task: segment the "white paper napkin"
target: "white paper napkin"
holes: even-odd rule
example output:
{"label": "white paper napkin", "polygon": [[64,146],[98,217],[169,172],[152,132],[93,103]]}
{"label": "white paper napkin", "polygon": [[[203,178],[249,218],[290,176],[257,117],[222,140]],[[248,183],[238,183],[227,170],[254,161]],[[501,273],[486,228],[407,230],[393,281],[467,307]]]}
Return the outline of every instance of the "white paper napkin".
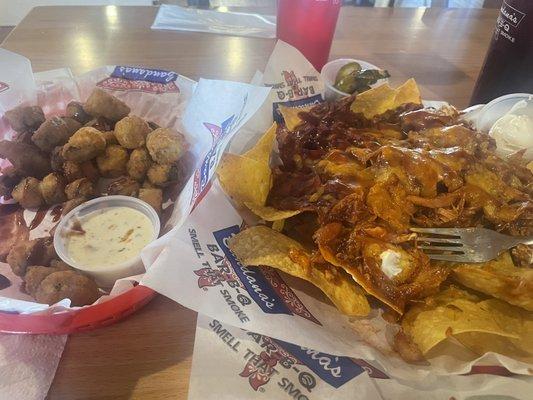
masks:
{"label": "white paper napkin", "polygon": [[19,400],[41,400],[45,398],[52,382],[67,339],[67,335],[18,335],[0,334],[0,399]]}

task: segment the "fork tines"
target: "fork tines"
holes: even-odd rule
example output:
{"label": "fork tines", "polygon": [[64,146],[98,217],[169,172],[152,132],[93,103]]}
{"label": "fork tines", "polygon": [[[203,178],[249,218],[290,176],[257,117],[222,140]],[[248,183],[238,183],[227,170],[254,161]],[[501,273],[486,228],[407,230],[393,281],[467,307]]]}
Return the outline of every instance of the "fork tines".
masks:
{"label": "fork tines", "polygon": [[456,228],[440,228],[436,229],[430,228],[411,228],[410,230],[419,234],[417,237],[418,248],[422,249],[427,254],[433,259],[437,259],[453,261],[455,258],[458,262],[460,260],[453,256],[460,256],[464,254],[463,245],[461,241],[460,231]]}

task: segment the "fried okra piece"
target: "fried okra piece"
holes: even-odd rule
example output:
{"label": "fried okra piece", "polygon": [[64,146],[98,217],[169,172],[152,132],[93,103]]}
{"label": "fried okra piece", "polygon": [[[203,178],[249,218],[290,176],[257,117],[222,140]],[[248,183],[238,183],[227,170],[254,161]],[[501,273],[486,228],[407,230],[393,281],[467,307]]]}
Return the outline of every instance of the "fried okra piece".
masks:
{"label": "fried okra piece", "polygon": [[80,122],[72,118],[68,117],[61,117],[61,118],[65,123],[67,127],[68,133],[69,131],[70,136],[73,134],[83,126]]}
{"label": "fried okra piece", "polygon": [[179,169],[176,165],[172,164],[165,164],[163,165],[159,164],[155,164],[147,170],[147,175],[149,182],[156,186],[161,187],[167,186],[169,183],[177,181],[179,178]]}
{"label": "fried okra piece", "polygon": [[150,188],[157,188],[156,186],[151,183],[147,178],[146,180],[144,180],[141,186],[143,188],[149,189]]}
{"label": "fried okra piece", "polygon": [[28,266],[25,274],[23,278],[24,282],[25,289],[27,293],[34,297],[37,289],[40,285],[43,280],[49,275],[55,272],[59,272],[59,269],[43,266]]}
{"label": "fried okra piece", "polygon": [[51,152],[56,146],[60,146],[66,143],[73,132],[70,132],[66,122],[61,118],[56,116],[48,119],[36,130],[32,137],[33,143],[44,152]]}
{"label": "fried okra piece", "polygon": [[67,298],[71,300],[71,306],[81,306],[91,304],[99,298],[100,294],[97,286],[93,279],[74,271],[57,271],[45,277],[35,291],[35,298],[39,303],[53,304],[59,301]]}
{"label": "fried okra piece", "polygon": [[78,206],[82,204],[88,200],[87,198],[83,197],[78,197],[67,201],[63,203],[63,206],[61,215],[63,216]]}
{"label": "fried okra piece", "polygon": [[51,205],[57,204],[66,201],[65,188],[65,179],[57,173],[51,173],[43,178],[43,179],[40,183],[41,194],[46,204]]}
{"label": "fried okra piece", "polygon": [[65,160],[79,162],[79,163],[90,160],[101,154],[105,151],[106,142],[101,132],[94,128],[88,127],[83,127],[71,136],[67,143],[64,145],[62,154]]}
{"label": "fried okra piece", "polygon": [[83,107],[84,111],[89,114],[96,117],[101,116],[115,122],[120,120],[128,115],[131,109],[123,102],[114,96],[99,88],[95,88],[87,100]]}
{"label": "fried okra piece", "polygon": [[0,180],[0,196],[6,196],[10,195],[13,189],[22,178],[17,172],[15,168],[11,166],[5,168],[1,171]]}
{"label": "fried okra piece", "polygon": [[110,131],[113,130],[114,124],[114,122],[110,121],[107,119],[103,117],[99,117],[92,119],[83,126],[88,127],[92,127],[102,132]]}
{"label": "fried okra piece", "polygon": [[101,175],[108,178],[115,178],[125,174],[126,172],[126,167],[129,157],[128,153],[126,149],[118,145],[110,145],[105,148],[105,153],[100,156],[96,158],[98,169]]}
{"label": "fried okra piece", "polygon": [[118,144],[117,138],[116,137],[114,133],[114,131],[110,130],[108,131],[106,131],[102,132],[102,136],[103,135],[107,145]]}
{"label": "fried okra piece", "polygon": [[72,269],[69,265],[64,262],[60,260],[55,259],[50,261],[50,266],[36,266],[32,265],[27,267],[26,272],[23,278],[26,292],[32,296],[35,297],[36,292],[42,281],[49,275],[55,272],[64,271],[71,271]]}
{"label": "fried okra piece", "polygon": [[95,192],[93,184],[88,178],[80,178],[66,185],[65,189],[65,193],[68,199],[71,200],[80,197],[84,197],[88,198],[94,196]]}
{"label": "fried okra piece", "polygon": [[51,168],[50,159],[42,152],[36,146],[24,143],[5,140],[1,140],[0,143],[0,158],[8,159],[20,175],[25,176],[31,176],[39,179],[51,172]]}
{"label": "fried okra piece", "polygon": [[146,148],[142,147],[134,150],[131,152],[130,157],[127,164],[127,171],[130,176],[134,179],[141,181],[144,179],[149,168],[152,166],[153,162]]}
{"label": "fried okra piece", "polygon": [[10,251],[7,257],[7,262],[10,266],[14,274],[18,276],[24,276],[26,272],[27,267],[31,265],[41,265],[48,266],[52,260],[57,258],[53,244],[53,240],[50,236],[46,238],[40,238],[29,241],[23,241],[16,244]]}
{"label": "fried okra piece", "polygon": [[156,123],[152,121],[147,121],[148,124],[151,130],[154,130],[160,128],[160,126]]}
{"label": "fried okra piece", "polygon": [[140,186],[138,182],[129,177],[122,177],[114,181],[109,184],[105,192],[109,195],[119,195],[132,196],[136,196],[139,190],[139,186]]}
{"label": "fried okra piece", "polygon": [[14,200],[18,202],[22,207],[26,209],[31,208],[36,208],[42,205],[44,201],[40,188],[40,180],[31,177],[24,178],[16,185],[11,194]]}
{"label": "fried okra piece", "polygon": [[45,121],[45,117],[42,109],[38,106],[20,106],[6,112],[5,117],[11,126],[16,132],[33,131],[37,129]]}
{"label": "fried okra piece", "polygon": [[82,170],[84,176],[94,183],[97,182],[100,177],[100,174],[98,168],[97,168],[95,160],[91,160],[80,164],[80,166]]}
{"label": "fried okra piece", "polygon": [[50,268],[54,268],[58,270],[72,270],[72,268],[68,264],[63,261],[58,259],[55,259],[50,261]]}
{"label": "fried okra piece", "polygon": [[82,103],[75,101],[71,101],[66,108],[66,117],[73,119],[77,121],[82,124],[85,124],[90,121],[92,117],[84,111]]}
{"label": "fried okra piece", "polygon": [[76,180],[84,177],[80,164],[76,163],[72,161],[64,161],[63,165],[62,166],[62,170],[63,174],[68,182],[72,182]]}
{"label": "fried okra piece", "polygon": [[26,269],[28,265],[28,259],[31,253],[32,249],[34,245],[34,241],[22,241],[14,245],[9,252],[6,260],[15,275],[22,276],[26,273]]}
{"label": "fried okra piece", "polygon": [[161,189],[155,188],[140,188],[138,198],[144,201],[154,208],[159,214],[162,211],[163,193]]}
{"label": "fried okra piece", "polygon": [[65,161],[63,165],[62,172],[68,182],[72,182],[78,179],[83,178],[88,178],[91,182],[95,182],[100,178],[99,172],[97,168],[92,161],[88,161],[81,163],[77,163],[70,161]]}
{"label": "fried okra piece", "polygon": [[146,140],[146,137],[151,130],[147,122],[135,115],[131,115],[124,118],[117,122],[115,126],[114,132],[119,144],[124,147],[130,149],[138,148],[144,145]]}
{"label": "fried okra piece", "polygon": [[32,140],[32,138],[34,131],[23,131],[25,132],[16,133],[13,137],[12,141],[24,143],[32,145],[34,144]]}
{"label": "fried okra piece", "polygon": [[63,170],[63,165],[65,161],[62,155],[62,146],[56,146],[52,151],[50,155],[50,159],[51,167],[54,172],[62,172]]}
{"label": "fried okra piece", "polygon": [[178,160],[184,153],[186,148],[185,137],[180,133],[167,128],[159,128],[149,133],[146,139],[146,146],[152,159],[159,164],[170,164]]}

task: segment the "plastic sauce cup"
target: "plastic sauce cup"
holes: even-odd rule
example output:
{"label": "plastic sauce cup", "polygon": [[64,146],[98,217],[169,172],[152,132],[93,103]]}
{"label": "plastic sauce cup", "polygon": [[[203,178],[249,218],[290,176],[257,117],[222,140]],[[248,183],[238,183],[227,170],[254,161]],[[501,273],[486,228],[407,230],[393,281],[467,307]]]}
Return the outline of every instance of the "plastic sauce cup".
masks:
{"label": "plastic sauce cup", "polygon": [[[334,86],[337,74],[342,67],[347,64],[352,62],[356,62],[360,64],[363,70],[370,69],[381,69],[378,67],[365,61],[360,60],[343,58],[330,61],[322,68],[321,77],[325,86],[325,100],[335,100],[351,95],[335,88]],[[388,79],[381,79],[370,87],[379,86],[388,82]]]}
{"label": "plastic sauce cup", "polygon": [[526,100],[532,97],[532,94],[522,93],[513,93],[515,94],[510,94],[499,97],[491,101],[482,107],[475,122],[477,128],[481,131],[488,132],[497,120],[510,111],[515,104],[522,100]]}
{"label": "plastic sauce cup", "polygon": [[109,209],[119,207],[128,207],[136,210],[148,217],[152,224],[153,228],[153,234],[150,242],[154,241],[158,237],[160,229],[160,220],[155,210],[148,203],[133,197],[116,195],[97,198],[86,202],[73,209],[63,217],[57,226],[54,235],[54,245],[56,252],[61,259],[72,267],[94,278],[98,286],[102,288],[111,288],[118,279],[136,275],[143,273],[145,269],[139,254],[135,257],[121,263],[112,265],[102,268],[94,268],[85,266],[76,262],[69,256],[68,245],[68,231],[72,230],[73,224],[77,222],[85,216],[98,210]]}

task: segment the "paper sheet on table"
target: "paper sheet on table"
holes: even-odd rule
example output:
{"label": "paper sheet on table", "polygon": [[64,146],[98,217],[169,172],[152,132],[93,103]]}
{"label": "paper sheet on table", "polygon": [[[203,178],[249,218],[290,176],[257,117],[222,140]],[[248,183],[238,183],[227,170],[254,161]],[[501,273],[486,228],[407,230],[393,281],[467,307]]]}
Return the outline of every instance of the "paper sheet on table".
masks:
{"label": "paper sheet on table", "polygon": [[526,400],[530,397],[533,377],[517,376],[499,376],[489,375],[480,370],[475,375],[440,377],[438,383],[414,382],[403,382],[388,378],[363,360],[334,356],[233,327],[217,320],[200,314],[198,318],[189,388],[189,400],[257,399],[284,400],[288,398],[303,400],[323,399],[356,400],[408,400],[417,399],[432,400],[453,399],[457,400],[506,399]]}
{"label": "paper sheet on table", "polygon": [[[237,261],[226,245],[228,239],[239,231],[243,225],[243,219],[233,207],[216,182],[185,222],[168,241],[163,251],[153,252],[148,247],[146,255],[152,266],[143,279],[142,283],[192,309],[230,325],[331,354],[363,359],[385,375],[401,379],[414,379],[437,380],[436,375],[462,374],[470,372],[474,365],[493,365],[507,368],[517,374],[531,375],[530,365],[498,354],[489,353],[479,358],[454,342],[446,343],[448,355],[431,358],[431,363],[416,365],[405,363],[392,348],[392,338],[398,329],[397,325],[387,323],[381,316],[379,309],[374,309],[369,318],[351,319],[341,314],[313,287],[291,277],[283,275],[269,268],[245,267]],[[289,77],[292,93],[302,94],[301,85],[311,94],[310,83],[314,93],[320,93],[323,86],[317,72],[309,68],[309,64],[297,50],[279,41],[262,78],[260,74],[255,78],[286,90],[285,77]],[[278,100],[272,97],[261,107],[258,115],[246,125],[231,143],[231,151],[242,152],[264,132],[266,113],[270,114],[269,124]],[[205,92],[206,97],[198,104],[209,104],[213,101],[212,94]],[[304,97],[299,97],[295,101],[303,101]]]}
{"label": "paper sheet on table", "polygon": [[67,335],[26,335],[0,334],[0,398],[12,400],[40,400],[45,399],[51,385],[67,339]]}
{"label": "paper sheet on table", "polygon": [[[198,83],[171,71],[122,66],[107,66],[96,69],[78,77],[73,77],[69,70],[63,69],[37,74],[34,80],[29,61],[22,56],[0,49],[0,64],[4,69],[0,70],[0,92],[0,139],[11,139],[15,133],[3,117],[6,111],[20,104],[39,104],[47,117],[63,113],[68,102],[75,100],[82,101],[86,99],[95,86],[105,89],[124,101],[131,109],[132,113],[161,126],[173,128],[183,133],[190,145],[188,153],[180,161],[187,178],[176,190],[174,204],[164,206],[163,215],[166,222],[161,231],[168,232],[180,225],[190,211],[198,197],[205,191],[220,157],[229,140],[256,111],[269,93],[269,89],[236,82],[202,80]],[[70,300],[63,300],[54,307],[34,302],[32,298],[21,290],[21,279],[13,274],[8,264],[0,262],[0,274],[10,283],[0,290],[0,311],[28,313],[39,312],[55,312],[69,306]],[[46,236],[57,223],[51,207],[36,227],[24,232],[31,239]],[[117,281],[110,295],[114,296],[132,288],[138,277],[131,277]],[[37,212],[29,210],[18,210],[27,227],[31,227]],[[0,224],[10,224],[12,215],[0,215]],[[164,235],[153,243],[153,248],[164,245],[166,239]],[[206,95],[213,99],[209,104],[204,102]],[[10,250],[0,245],[0,254]],[[97,302],[106,301],[109,296],[102,296]],[[0,167],[7,165],[7,161],[0,160]],[[149,261],[145,260],[145,266],[149,267]]]}
{"label": "paper sheet on table", "polygon": [[266,38],[276,38],[276,18],[273,16],[236,12],[221,12],[210,10],[201,10],[181,7],[177,5],[170,5],[164,4],[160,6],[151,29],[160,30],[171,30],[201,32],[228,35],[244,36]]}

